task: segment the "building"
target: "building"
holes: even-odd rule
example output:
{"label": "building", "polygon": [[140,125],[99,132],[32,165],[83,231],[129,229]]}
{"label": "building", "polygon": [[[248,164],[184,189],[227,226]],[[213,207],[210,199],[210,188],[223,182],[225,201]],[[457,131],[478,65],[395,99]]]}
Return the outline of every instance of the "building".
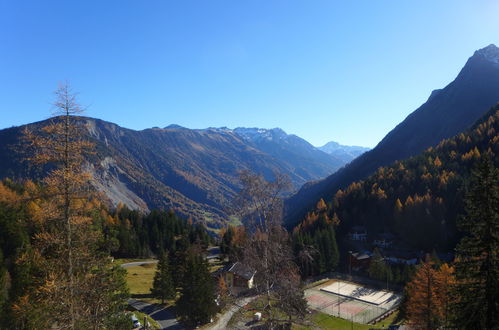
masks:
{"label": "building", "polygon": [[390,251],[386,251],[383,253],[385,260],[391,264],[399,264],[416,265],[424,256],[423,254],[407,250],[394,250]]}
{"label": "building", "polygon": [[382,233],[378,235],[377,235],[374,240],[373,243],[374,246],[381,248],[387,248],[392,246],[393,245],[394,237],[391,233]]}
{"label": "building", "polygon": [[367,231],[366,227],[362,226],[353,226],[348,235],[349,239],[351,240],[358,241],[366,241],[367,239]]}
{"label": "building", "polygon": [[366,251],[362,252],[356,252],[354,253],[350,251],[349,256],[349,265],[351,270],[354,271],[358,271],[366,269],[369,267],[371,257],[371,253]]}
{"label": "building", "polygon": [[235,262],[225,273],[225,279],[228,287],[232,294],[238,294],[253,288],[254,286],[254,279],[256,271],[245,265],[240,262]]}

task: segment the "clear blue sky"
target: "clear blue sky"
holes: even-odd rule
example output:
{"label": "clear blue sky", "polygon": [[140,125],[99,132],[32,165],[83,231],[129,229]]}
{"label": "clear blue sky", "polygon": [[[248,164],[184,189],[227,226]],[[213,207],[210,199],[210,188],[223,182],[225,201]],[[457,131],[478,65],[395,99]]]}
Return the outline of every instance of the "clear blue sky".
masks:
{"label": "clear blue sky", "polygon": [[0,0],[0,129],[49,117],[52,94],[59,81],[69,80],[80,93],[82,103],[89,106],[87,115],[114,122],[125,127],[139,129],[176,123],[191,128],[218,126],[280,127],[317,145],[333,140],[346,144],[373,146],[389,131],[426,100],[432,90],[443,87],[453,79],[474,51],[491,43],[499,44],[499,0],[393,1],[236,0],[219,1],[203,0],[148,0],[44,1]]}

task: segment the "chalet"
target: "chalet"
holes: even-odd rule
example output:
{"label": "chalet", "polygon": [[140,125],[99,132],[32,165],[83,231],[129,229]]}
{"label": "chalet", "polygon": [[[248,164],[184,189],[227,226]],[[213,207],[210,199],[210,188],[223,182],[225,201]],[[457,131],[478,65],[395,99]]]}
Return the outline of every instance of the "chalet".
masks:
{"label": "chalet", "polygon": [[385,248],[390,247],[393,245],[394,237],[391,233],[382,233],[378,235],[377,235],[374,240],[373,243],[374,246],[381,248]]}
{"label": "chalet", "polygon": [[371,253],[367,251],[363,251],[365,252],[354,252],[356,253],[350,252],[349,255],[349,265],[353,271],[359,271],[365,269],[369,267],[371,257]]}
{"label": "chalet", "polygon": [[227,285],[230,289],[233,294],[238,294],[253,288],[254,286],[254,278],[256,271],[245,265],[239,262],[232,264],[225,273],[225,278]]}
{"label": "chalet", "polygon": [[362,226],[353,226],[348,235],[349,239],[355,241],[366,241],[367,239],[367,231],[366,227]]}
{"label": "chalet", "polygon": [[423,256],[422,254],[416,252],[405,250],[395,250],[391,251],[387,251],[383,252],[385,260],[391,264],[399,264],[416,265],[418,262]]}

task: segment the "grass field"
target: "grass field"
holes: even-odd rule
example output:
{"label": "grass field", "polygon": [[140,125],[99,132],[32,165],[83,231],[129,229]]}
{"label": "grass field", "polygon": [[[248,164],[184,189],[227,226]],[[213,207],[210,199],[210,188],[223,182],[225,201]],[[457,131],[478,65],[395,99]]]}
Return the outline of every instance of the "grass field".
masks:
{"label": "grass field", "polygon": [[139,266],[132,266],[125,268],[127,271],[127,283],[132,297],[140,299],[150,303],[160,303],[160,301],[156,299],[151,297],[150,289],[152,288],[154,276],[157,268],[157,264],[144,264]]}
{"label": "grass field", "polygon": [[350,321],[319,312],[315,312],[306,318],[315,326],[311,327],[297,325],[293,325],[293,329],[297,330],[322,329],[329,329],[350,330],[352,329],[357,330],[380,329],[386,329],[389,325],[396,324],[402,324],[397,320],[398,312],[391,315],[388,318],[373,325],[369,325],[356,323],[353,323]]}
{"label": "grass field", "polygon": [[385,319],[375,324],[376,327],[381,328],[385,327],[386,328],[390,325],[398,325],[403,324],[404,320],[401,320],[399,317],[399,312],[398,310],[392,314]]}
{"label": "grass field", "polygon": [[367,325],[355,323],[339,318],[331,316],[330,315],[318,312],[312,313],[308,319],[315,326],[311,327],[296,325],[293,326],[293,329],[299,330],[323,329],[327,329],[350,330],[352,329],[357,330],[368,330],[374,327],[371,325]]}

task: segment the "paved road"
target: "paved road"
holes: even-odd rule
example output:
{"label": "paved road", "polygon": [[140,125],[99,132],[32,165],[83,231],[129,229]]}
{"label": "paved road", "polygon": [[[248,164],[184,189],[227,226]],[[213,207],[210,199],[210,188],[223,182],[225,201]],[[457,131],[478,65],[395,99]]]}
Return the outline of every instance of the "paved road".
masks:
{"label": "paved road", "polygon": [[215,324],[207,326],[205,329],[208,330],[223,330],[228,329],[227,325],[234,314],[247,304],[256,298],[258,297],[256,296],[251,296],[253,297],[248,297],[242,298],[238,300],[223,314],[220,317],[215,323]]}
{"label": "paved road", "polygon": [[161,329],[167,329],[171,330],[184,329],[177,321],[173,312],[169,309],[165,309],[161,306],[156,304],[150,304],[146,302],[140,300],[134,299],[129,299],[127,303],[142,313],[148,314],[152,318],[160,325]]}
{"label": "paved road", "polygon": [[[160,325],[161,329],[167,329],[172,330],[183,329],[183,327],[178,323],[174,314],[171,309],[166,309],[162,306],[157,304],[150,304],[146,302],[136,299],[129,299],[128,302],[129,305],[141,312],[147,314],[152,318]],[[144,264],[148,264],[157,263],[157,260],[150,261],[143,261],[127,263],[120,266],[126,268],[130,266],[138,266]]]}

